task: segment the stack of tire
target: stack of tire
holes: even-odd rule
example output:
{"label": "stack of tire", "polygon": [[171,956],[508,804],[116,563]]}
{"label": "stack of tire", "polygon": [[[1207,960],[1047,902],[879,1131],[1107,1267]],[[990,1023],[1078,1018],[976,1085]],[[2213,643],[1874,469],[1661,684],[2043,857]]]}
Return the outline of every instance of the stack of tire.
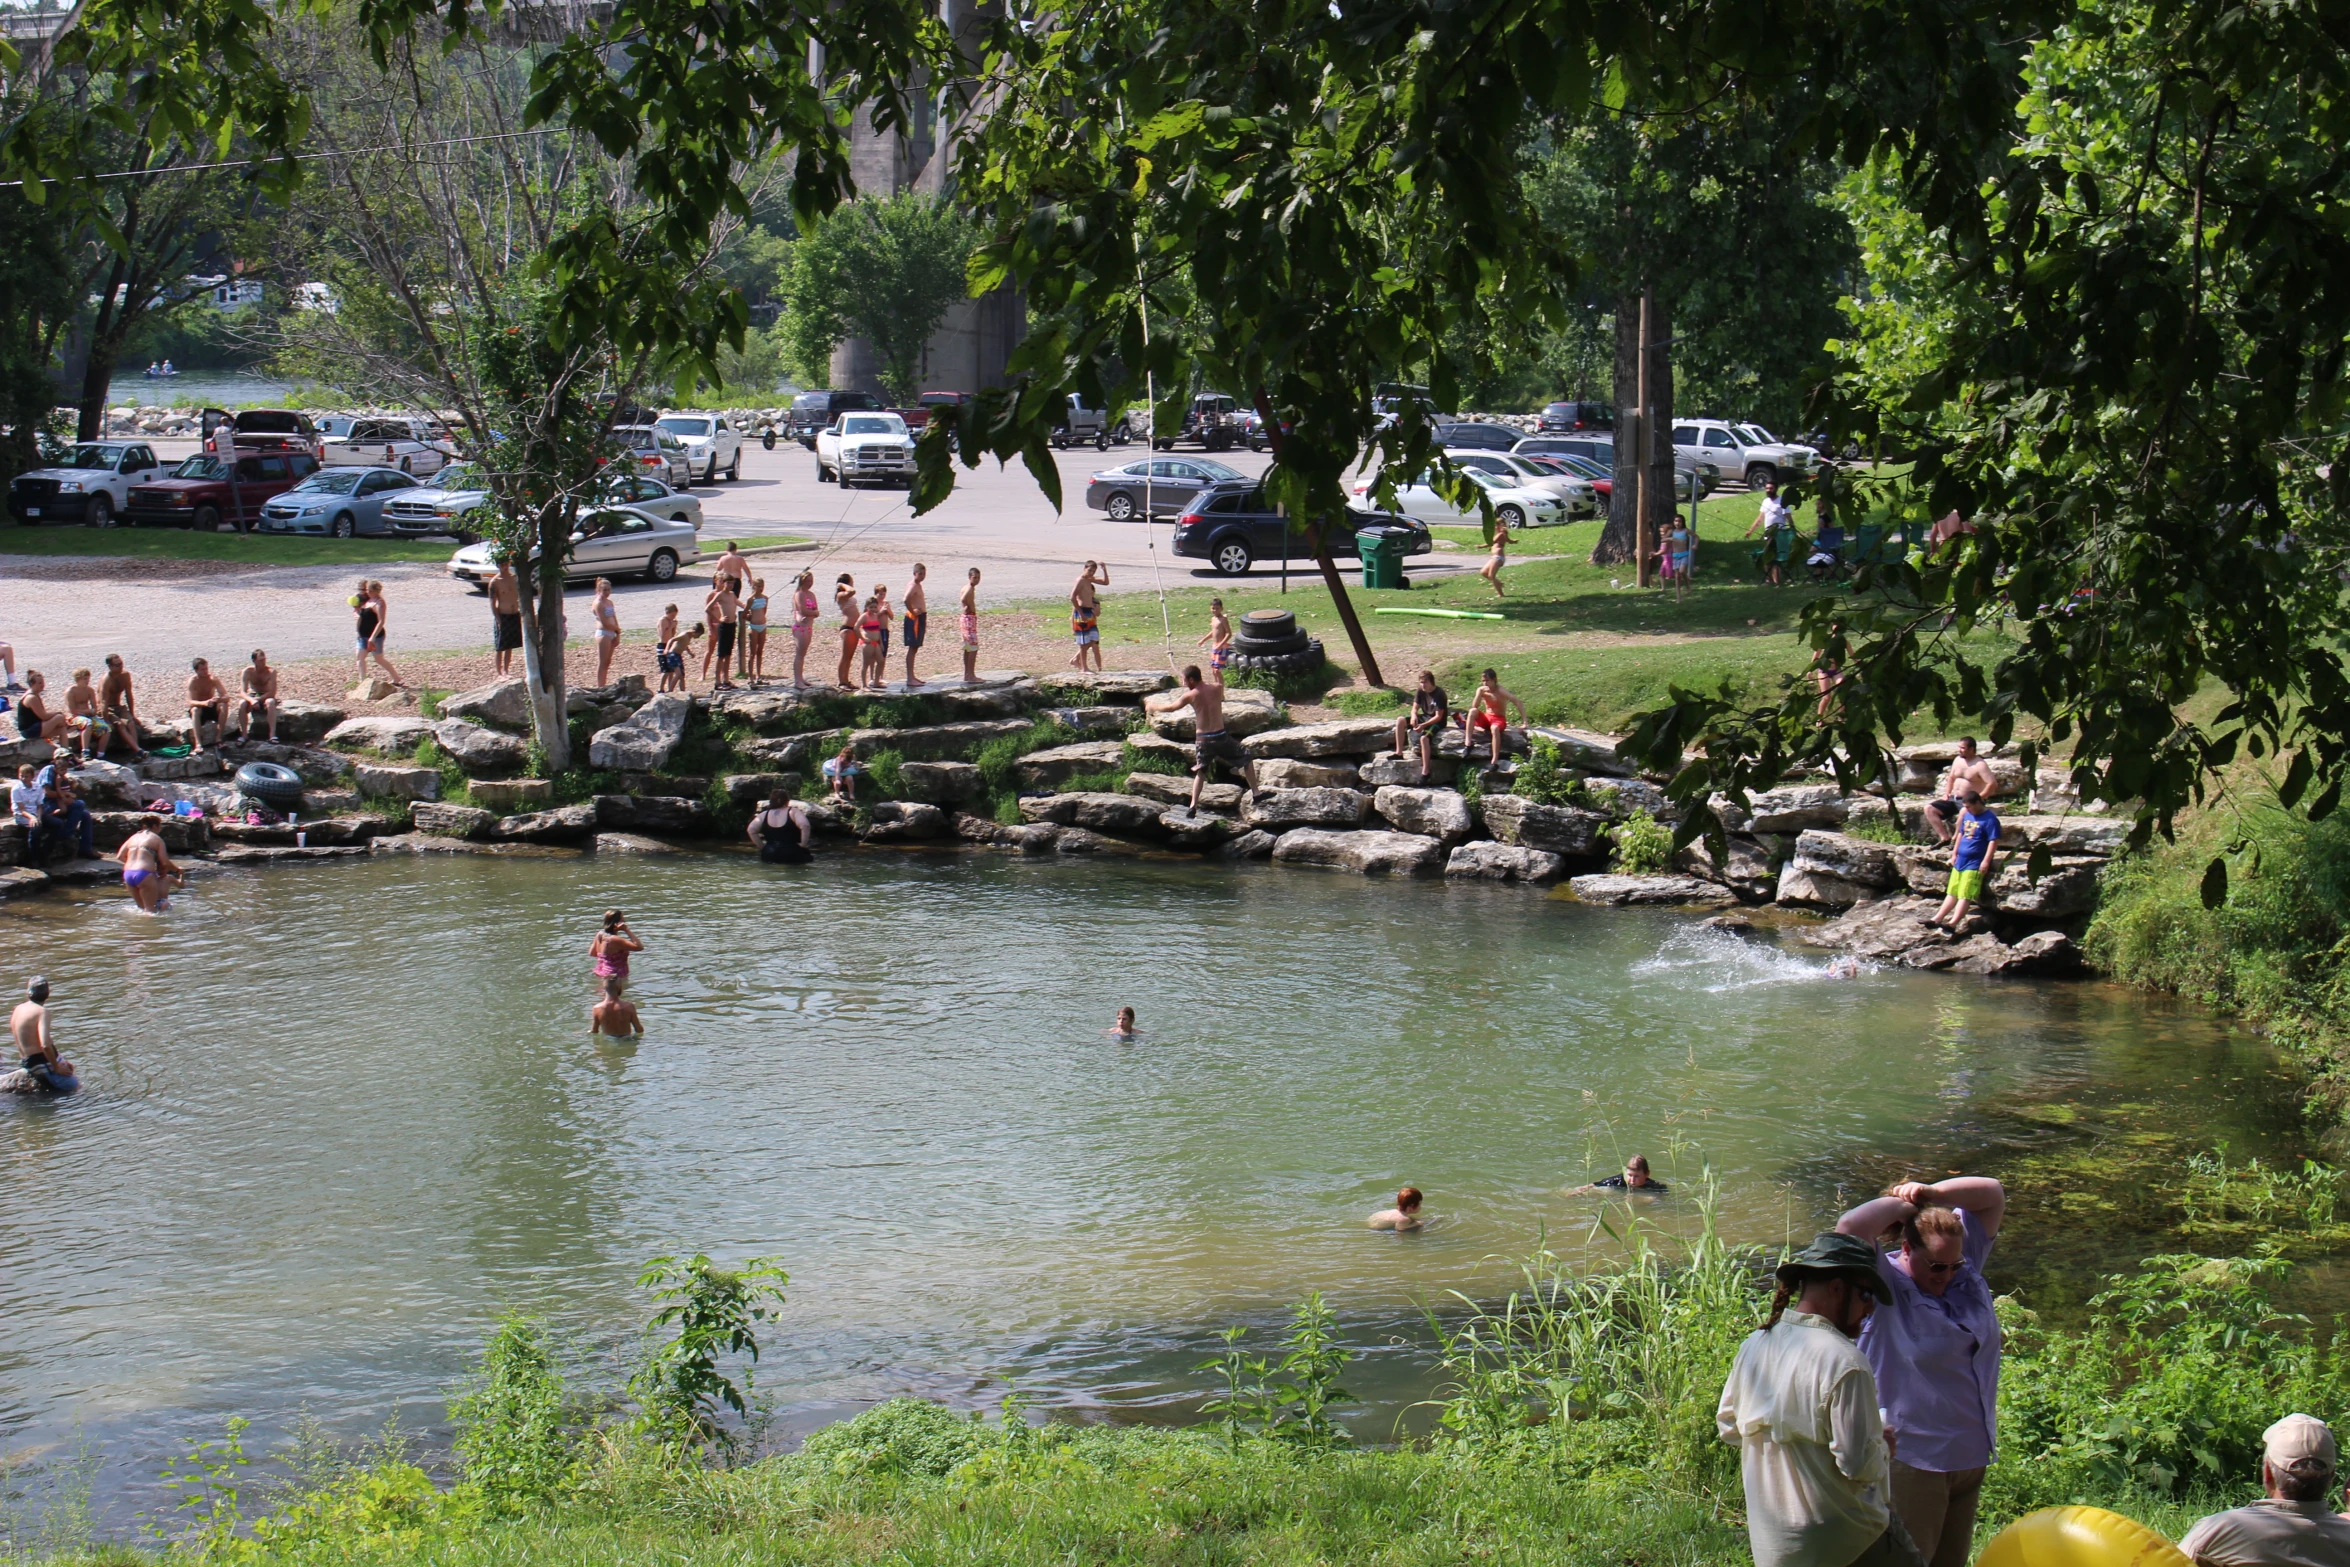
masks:
{"label": "stack of tire", "polygon": [[1322,667],[1325,655],[1321,642],[1300,629],[1292,612],[1276,609],[1253,610],[1243,615],[1234,630],[1233,653],[1228,668],[1238,671],[1279,675],[1312,672]]}

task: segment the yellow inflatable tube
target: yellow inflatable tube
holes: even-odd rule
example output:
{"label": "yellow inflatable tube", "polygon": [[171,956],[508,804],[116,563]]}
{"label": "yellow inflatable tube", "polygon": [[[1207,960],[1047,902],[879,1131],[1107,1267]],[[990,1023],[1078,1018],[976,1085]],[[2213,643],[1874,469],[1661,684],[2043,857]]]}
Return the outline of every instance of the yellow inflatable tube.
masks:
{"label": "yellow inflatable tube", "polygon": [[2191,1567],[2190,1560],[2170,1540],[2139,1523],[2111,1511],[2084,1505],[2042,1509],[2015,1520],[1993,1537],[1976,1560],[1976,1567]]}

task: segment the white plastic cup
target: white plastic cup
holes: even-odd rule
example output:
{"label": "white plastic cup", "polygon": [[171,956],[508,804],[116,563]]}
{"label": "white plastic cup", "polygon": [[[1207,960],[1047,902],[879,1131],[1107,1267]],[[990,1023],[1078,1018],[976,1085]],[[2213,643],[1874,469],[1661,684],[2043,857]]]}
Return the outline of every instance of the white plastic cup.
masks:
{"label": "white plastic cup", "polygon": [[296,847],[301,848],[306,847],[306,831],[297,831],[296,840]]}

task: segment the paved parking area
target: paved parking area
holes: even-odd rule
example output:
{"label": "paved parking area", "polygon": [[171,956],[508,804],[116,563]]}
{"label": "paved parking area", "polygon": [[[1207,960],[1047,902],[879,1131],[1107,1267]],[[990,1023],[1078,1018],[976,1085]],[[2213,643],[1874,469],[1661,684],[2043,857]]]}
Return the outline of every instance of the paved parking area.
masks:
{"label": "paved parking area", "polygon": [[[951,604],[969,565],[982,568],[984,603],[1061,598],[1088,557],[1106,562],[1113,594],[1223,582],[1201,562],[1179,561],[1168,552],[1169,526],[1111,522],[1082,504],[1087,480],[1094,471],[1149,455],[1143,446],[1057,453],[1065,504],[1057,514],[1023,465],[962,471],[954,497],[925,517],[913,517],[904,491],[850,490],[816,482],[813,456],[795,444],[746,447],[741,481],[696,487],[705,507],[704,547],[713,557],[728,536],[792,534],[816,541],[814,551],[766,557],[776,574],[810,564],[827,584],[839,572],[898,581],[913,560],[927,561],[939,604]],[[255,645],[286,662],[351,653],[351,616],[344,604],[360,569],[215,567],[200,564],[15,557],[0,553],[0,637],[46,671],[67,670],[120,651],[142,672],[184,667],[193,655],[238,660]],[[484,599],[431,565],[365,567],[387,584],[392,653],[486,647],[490,627]],[[676,589],[631,582],[617,588],[624,626],[649,628]],[[1475,570],[1467,554],[1413,561],[1415,575]],[[1219,457],[1240,472],[1260,473],[1271,459],[1243,451]],[[157,443],[159,454],[175,459],[193,449],[193,442]],[[1260,579],[1278,576],[1275,563],[1257,568]]]}

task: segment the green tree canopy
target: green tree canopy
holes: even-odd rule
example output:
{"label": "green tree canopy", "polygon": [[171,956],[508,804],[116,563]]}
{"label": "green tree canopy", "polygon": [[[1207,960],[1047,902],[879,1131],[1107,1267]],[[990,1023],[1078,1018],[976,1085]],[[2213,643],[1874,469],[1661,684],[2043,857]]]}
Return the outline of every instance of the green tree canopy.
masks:
{"label": "green tree canopy", "polygon": [[890,396],[908,405],[919,391],[926,346],[954,303],[970,296],[967,275],[970,258],[981,237],[976,225],[945,202],[911,190],[886,198],[857,200],[819,222],[793,248],[781,282],[791,354],[801,372],[817,380],[836,345],[850,336],[863,337],[876,352]]}

